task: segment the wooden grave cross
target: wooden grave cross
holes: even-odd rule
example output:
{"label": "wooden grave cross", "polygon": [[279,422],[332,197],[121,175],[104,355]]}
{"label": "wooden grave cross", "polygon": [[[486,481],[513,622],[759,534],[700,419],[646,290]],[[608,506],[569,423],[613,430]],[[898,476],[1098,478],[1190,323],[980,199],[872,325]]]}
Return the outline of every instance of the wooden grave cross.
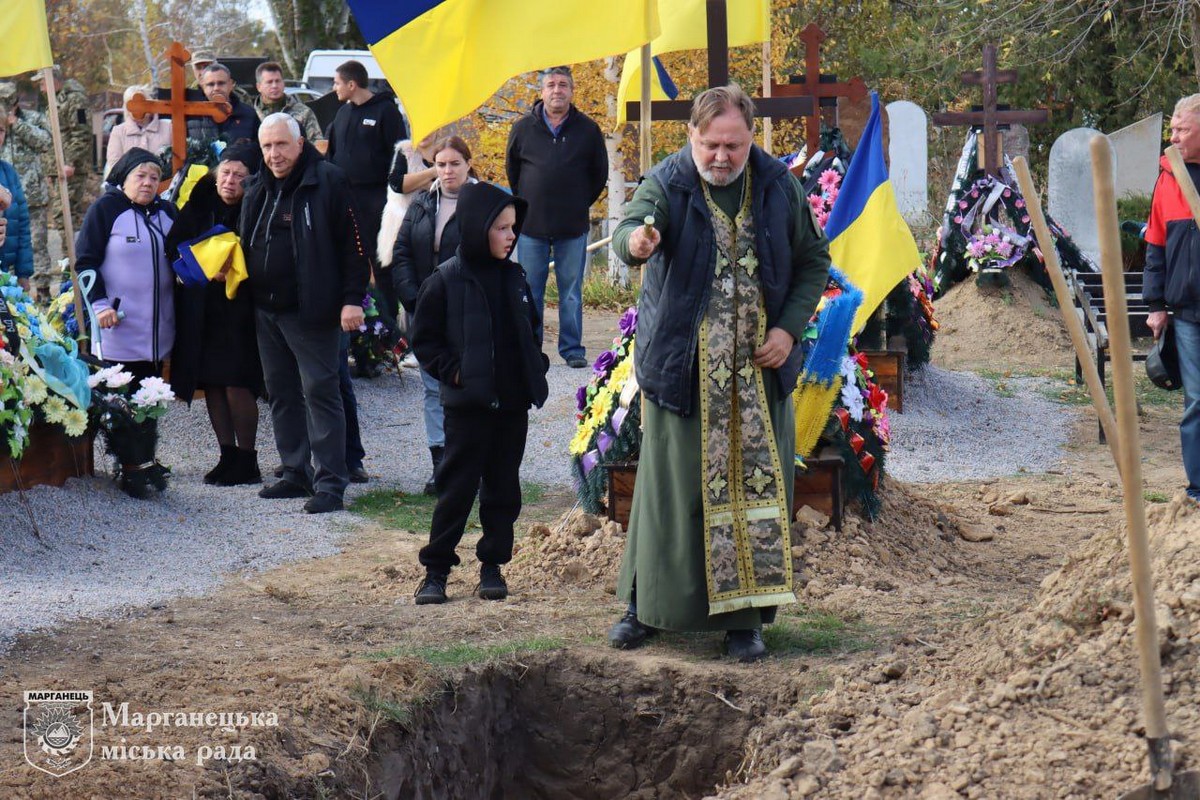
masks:
{"label": "wooden grave cross", "polygon": [[[708,88],[727,85],[729,81],[728,32],[727,0],[706,0],[708,50]],[[753,97],[756,117],[784,118],[803,117],[812,113],[814,105],[810,97]],[[662,120],[685,121],[691,117],[692,100],[676,100],[672,101],[651,101],[651,119]],[[637,119],[640,114],[641,102],[627,102],[627,115],[630,120]]]}
{"label": "wooden grave cross", "polygon": [[996,64],[997,50],[995,44],[985,44],[983,52],[983,69],[962,73],[961,80],[966,86],[982,85],[983,104],[981,109],[968,112],[939,112],[932,115],[933,123],[940,126],[962,125],[982,128],[983,135],[981,149],[984,168],[987,174],[998,177],[1002,161],[1002,143],[1000,132],[1011,124],[1041,124],[1048,121],[1049,114],[1045,109],[1027,110],[1012,110],[997,106],[997,85],[1016,83],[1018,75],[1015,69],[998,70]]}
{"label": "wooden grave cross", "polygon": [[187,136],[186,117],[207,116],[219,124],[228,118],[232,109],[228,102],[190,101],[186,99],[186,87],[185,66],[192,55],[180,42],[172,42],[166,53],[170,63],[171,77],[171,97],[166,100],[150,100],[140,92],[134,95],[126,105],[129,112],[135,116],[156,113],[170,117],[172,122],[172,171],[177,172],[183,167],[187,152]]}
{"label": "wooden grave cross", "polygon": [[812,97],[818,106],[806,117],[806,154],[810,159],[819,149],[820,137],[821,107],[833,107],[836,115],[837,97],[847,97],[855,102],[860,102],[867,97],[868,89],[862,78],[857,76],[844,83],[839,83],[835,75],[822,75],[820,71],[820,48],[827,35],[816,23],[810,23],[804,28],[799,37],[805,44],[805,75],[791,77],[786,84],[772,83],[772,96],[791,97]]}

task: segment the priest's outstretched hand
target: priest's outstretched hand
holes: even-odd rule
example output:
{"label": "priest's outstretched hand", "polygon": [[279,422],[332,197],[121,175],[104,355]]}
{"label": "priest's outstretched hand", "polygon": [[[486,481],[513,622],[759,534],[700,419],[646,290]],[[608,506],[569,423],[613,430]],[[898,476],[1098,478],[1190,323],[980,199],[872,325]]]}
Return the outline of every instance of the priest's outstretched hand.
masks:
{"label": "priest's outstretched hand", "polygon": [[647,224],[636,228],[631,232],[628,242],[630,254],[640,260],[648,260],[661,242],[661,235],[657,229]]}

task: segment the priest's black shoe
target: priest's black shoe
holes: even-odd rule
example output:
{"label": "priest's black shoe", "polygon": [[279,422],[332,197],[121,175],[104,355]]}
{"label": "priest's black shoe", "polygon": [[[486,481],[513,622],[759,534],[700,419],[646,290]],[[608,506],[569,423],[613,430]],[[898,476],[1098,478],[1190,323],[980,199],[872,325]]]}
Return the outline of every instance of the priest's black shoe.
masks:
{"label": "priest's black shoe", "polygon": [[750,663],[761,659],[766,655],[767,649],[761,635],[761,631],[757,629],[741,630],[731,630],[726,633],[725,643],[729,657],[743,663]]}
{"label": "priest's black shoe", "polygon": [[484,564],[481,567],[480,579],[477,591],[479,598],[487,600],[504,600],[508,594],[508,587],[502,575],[500,565]]}
{"label": "priest's black shoe", "polygon": [[630,607],[621,619],[610,628],[608,635],[610,643],[614,648],[626,650],[638,648],[646,639],[654,634],[657,630],[643,624],[638,620],[635,608]]}
{"label": "priest's black shoe", "polygon": [[419,605],[430,604],[441,604],[446,602],[447,598],[446,591],[447,575],[429,571],[415,593],[415,604]]}
{"label": "priest's black shoe", "polygon": [[312,495],[311,489],[286,479],[282,479],[261,489],[258,493],[260,498],[269,499],[286,499],[305,498]]}

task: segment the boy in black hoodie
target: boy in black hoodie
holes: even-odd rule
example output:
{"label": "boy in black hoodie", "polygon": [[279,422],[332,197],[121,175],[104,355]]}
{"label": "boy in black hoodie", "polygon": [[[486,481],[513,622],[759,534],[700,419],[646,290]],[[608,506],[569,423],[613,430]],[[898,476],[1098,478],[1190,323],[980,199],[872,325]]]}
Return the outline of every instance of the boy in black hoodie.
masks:
{"label": "boy in black hoodie", "polygon": [[435,475],[438,494],[429,540],[418,556],[427,573],[416,593],[416,604],[443,603],[446,599],[446,583],[451,568],[461,562],[455,552],[478,491],[483,535],[475,549],[481,564],[479,597],[498,600],[508,595],[500,567],[512,558],[513,528],[521,507],[519,471],[524,452],[530,405],[540,407],[549,396],[545,376],[549,363],[534,332],[541,323],[522,267],[510,259],[528,204],[487,183],[466,185],[461,191],[456,212],[461,242],[456,255],[427,278],[419,295],[412,334],[413,347],[421,363],[439,382],[445,417],[445,455]]}

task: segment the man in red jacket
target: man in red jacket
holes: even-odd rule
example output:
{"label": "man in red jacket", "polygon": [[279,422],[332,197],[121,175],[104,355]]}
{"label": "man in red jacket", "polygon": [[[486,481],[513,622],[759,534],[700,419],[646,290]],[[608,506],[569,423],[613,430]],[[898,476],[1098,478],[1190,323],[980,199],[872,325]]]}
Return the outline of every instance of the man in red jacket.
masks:
{"label": "man in red jacket", "polygon": [[[1187,494],[1192,501],[1200,502],[1200,232],[1165,156],[1160,160],[1160,174],[1154,190],[1150,216],[1145,235],[1147,246],[1143,296],[1150,309],[1147,322],[1157,339],[1169,324],[1173,324],[1185,399],[1185,409],[1180,425],[1183,462],[1188,481]],[[1179,99],[1171,119],[1171,142],[1181,154],[1193,183],[1200,186],[1200,93]]]}

